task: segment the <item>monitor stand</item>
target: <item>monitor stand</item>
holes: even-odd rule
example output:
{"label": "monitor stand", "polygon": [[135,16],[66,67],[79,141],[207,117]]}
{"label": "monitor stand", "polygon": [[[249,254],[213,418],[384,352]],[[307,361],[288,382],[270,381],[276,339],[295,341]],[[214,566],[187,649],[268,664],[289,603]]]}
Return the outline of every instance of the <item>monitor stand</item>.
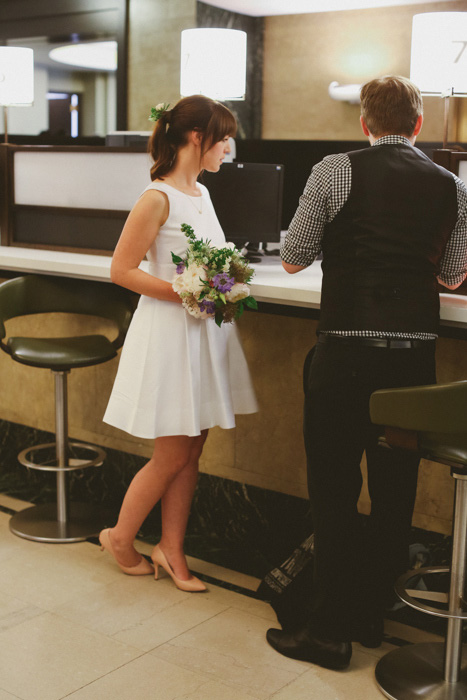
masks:
{"label": "monitor stand", "polygon": [[269,250],[267,246],[267,242],[261,243],[249,243],[247,242],[242,250],[242,253],[247,260],[253,263],[260,263],[265,256],[279,256],[280,252],[280,248]]}

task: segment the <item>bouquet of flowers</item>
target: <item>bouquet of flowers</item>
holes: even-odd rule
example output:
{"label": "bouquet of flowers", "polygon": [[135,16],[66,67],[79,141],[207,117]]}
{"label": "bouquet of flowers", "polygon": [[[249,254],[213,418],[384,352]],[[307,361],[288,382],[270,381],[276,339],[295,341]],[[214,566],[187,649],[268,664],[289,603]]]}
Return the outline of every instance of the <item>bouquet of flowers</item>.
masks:
{"label": "bouquet of flowers", "polygon": [[172,252],[172,259],[177,268],[172,287],[179,295],[186,310],[195,317],[205,319],[214,317],[217,325],[234,321],[242,314],[245,306],[256,309],[258,304],[250,294],[249,283],[254,273],[247,261],[233,245],[222,248],[212,247],[209,241],[199,240],[195,237],[193,228],[187,224],[182,224],[181,229],[189,240],[189,244],[183,259]]}

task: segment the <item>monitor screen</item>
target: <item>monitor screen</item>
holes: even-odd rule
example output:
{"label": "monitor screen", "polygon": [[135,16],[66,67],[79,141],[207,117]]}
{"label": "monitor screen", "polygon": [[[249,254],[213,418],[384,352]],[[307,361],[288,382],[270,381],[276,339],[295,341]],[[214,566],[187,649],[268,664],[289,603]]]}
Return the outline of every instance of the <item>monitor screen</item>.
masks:
{"label": "monitor screen", "polygon": [[283,186],[283,166],[278,164],[256,163],[223,163],[218,173],[204,172],[200,180],[208,189],[217,215],[227,240],[243,246],[246,242],[280,242]]}

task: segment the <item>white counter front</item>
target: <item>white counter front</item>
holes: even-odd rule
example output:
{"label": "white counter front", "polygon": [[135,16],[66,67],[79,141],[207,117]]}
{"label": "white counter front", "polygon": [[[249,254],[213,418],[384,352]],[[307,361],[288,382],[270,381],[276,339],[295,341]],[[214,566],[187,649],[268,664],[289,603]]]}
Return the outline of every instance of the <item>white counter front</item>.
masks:
{"label": "white counter front", "polygon": [[[8,246],[0,246],[0,270],[33,273],[61,275],[101,281],[110,281],[111,256],[94,255]],[[266,257],[263,262],[251,265],[256,270],[251,287],[252,295],[260,302],[313,309],[319,309],[320,303],[322,272],[320,262],[316,261],[308,268],[294,275],[288,275],[283,269],[280,262]],[[467,329],[467,296],[442,293],[440,297],[441,308],[440,315],[442,325],[461,327]],[[149,263],[143,262],[141,266],[144,270]]]}

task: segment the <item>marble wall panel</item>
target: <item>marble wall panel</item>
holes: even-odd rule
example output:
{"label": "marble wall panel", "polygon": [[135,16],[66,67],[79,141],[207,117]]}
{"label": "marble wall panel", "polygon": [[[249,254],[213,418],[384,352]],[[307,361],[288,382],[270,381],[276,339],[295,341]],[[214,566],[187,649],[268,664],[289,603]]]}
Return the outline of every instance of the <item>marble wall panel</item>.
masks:
{"label": "marble wall panel", "polygon": [[161,102],[175,103],[180,97],[180,50],[182,30],[196,27],[196,0],[130,0],[129,27],[128,109],[128,129],[150,131],[153,123],[148,121],[151,107]]}
{"label": "marble wall panel", "polygon": [[302,419],[303,391],[302,370],[305,357],[316,340],[316,321],[304,318],[295,318],[265,314],[249,314],[244,318],[240,328],[260,406],[260,412],[253,416],[239,416],[236,443],[236,468],[240,477],[265,488],[286,489],[288,493],[303,497],[307,497],[305,456],[302,437]]}

